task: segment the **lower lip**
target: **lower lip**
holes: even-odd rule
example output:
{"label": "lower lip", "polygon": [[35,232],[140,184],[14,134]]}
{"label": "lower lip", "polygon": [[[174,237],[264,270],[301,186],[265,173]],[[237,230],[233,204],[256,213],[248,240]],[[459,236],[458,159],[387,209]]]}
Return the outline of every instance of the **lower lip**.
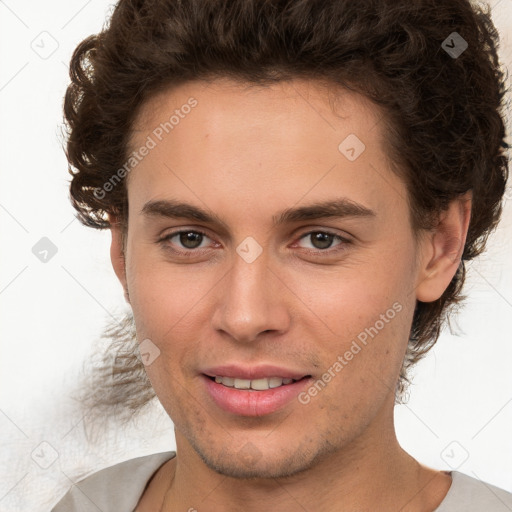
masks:
{"label": "lower lip", "polygon": [[216,382],[208,377],[203,376],[207,391],[216,405],[225,411],[238,415],[249,416],[263,416],[277,411],[295,399],[311,379],[305,378],[295,382],[275,388],[261,391],[251,390],[241,390],[234,388],[228,387]]}

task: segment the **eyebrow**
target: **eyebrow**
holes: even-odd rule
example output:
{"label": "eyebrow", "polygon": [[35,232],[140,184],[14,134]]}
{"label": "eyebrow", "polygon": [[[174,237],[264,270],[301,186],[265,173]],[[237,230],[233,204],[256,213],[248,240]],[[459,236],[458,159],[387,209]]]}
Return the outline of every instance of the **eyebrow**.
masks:
{"label": "eyebrow", "polygon": [[[377,216],[374,211],[360,204],[345,198],[322,201],[299,207],[285,209],[277,216],[272,217],[273,225],[277,226],[294,222],[327,218],[336,218],[357,217],[368,218]],[[196,220],[200,222],[220,225],[228,232],[228,227],[224,221],[214,213],[191,204],[174,200],[149,200],[142,208],[140,213],[145,216]]]}

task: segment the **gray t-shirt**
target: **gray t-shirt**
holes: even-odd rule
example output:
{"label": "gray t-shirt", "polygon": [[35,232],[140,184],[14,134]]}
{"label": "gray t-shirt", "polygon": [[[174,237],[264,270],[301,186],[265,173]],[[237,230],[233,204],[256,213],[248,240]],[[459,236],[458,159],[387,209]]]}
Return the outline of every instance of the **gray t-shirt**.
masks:
{"label": "gray t-shirt", "polygon": [[[93,473],[77,482],[54,507],[51,512],[126,512],[134,511],[145,489],[146,485],[155,472],[167,461],[175,456],[175,452],[169,451],[131,459]],[[434,512],[512,512],[512,494],[496,487],[456,471],[451,471],[452,484],[444,500]]]}

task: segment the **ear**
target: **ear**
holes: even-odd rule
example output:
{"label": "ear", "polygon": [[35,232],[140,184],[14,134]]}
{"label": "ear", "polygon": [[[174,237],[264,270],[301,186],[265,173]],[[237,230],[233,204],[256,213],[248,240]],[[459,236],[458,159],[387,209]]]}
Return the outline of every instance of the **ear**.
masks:
{"label": "ear", "polygon": [[421,243],[423,255],[416,290],[416,299],[422,302],[431,302],[440,298],[448,286],[459,267],[466,240],[471,213],[472,195],[470,191],[451,202],[447,210],[441,213],[437,226],[425,236]]}
{"label": "ear", "polygon": [[126,264],[123,243],[123,236],[121,224],[117,220],[116,218],[110,218],[110,227],[112,239],[111,243],[110,254],[112,265],[115,272],[124,289],[124,294],[126,302],[130,303],[130,300],[128,292],[126,276]]}

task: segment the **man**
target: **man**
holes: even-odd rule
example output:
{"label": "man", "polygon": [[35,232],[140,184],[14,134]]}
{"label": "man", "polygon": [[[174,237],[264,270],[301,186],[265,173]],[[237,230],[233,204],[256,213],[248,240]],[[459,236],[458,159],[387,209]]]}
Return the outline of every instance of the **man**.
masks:
{"label": "man", "polygon": [[486,238],[499,219],[507,172],[501,107],[503,84],[495,49],[497,37],[489,16],[466,1],[369,2],[329,1],[127,1],[120,1],[106,30],[85,40],[74,53],[65,105],[73,203],[83,223],[112,231],[111,260],[131,308],[142,360],[135,356],[122,370],[129,376],[143,365],[152,389],[175,425],[177,451],[127,461],[89,476],[59,502],[53,512],[74,510],[201,511],[269,510],[284,511],[399,511],[511,510],[512,495],[457,472],[438,471],[420,464],[398,445],[392,411],[407,382],[407,370],[436,342],[444,315],[457,300],[464,278],[464,263],[482,252]]}

